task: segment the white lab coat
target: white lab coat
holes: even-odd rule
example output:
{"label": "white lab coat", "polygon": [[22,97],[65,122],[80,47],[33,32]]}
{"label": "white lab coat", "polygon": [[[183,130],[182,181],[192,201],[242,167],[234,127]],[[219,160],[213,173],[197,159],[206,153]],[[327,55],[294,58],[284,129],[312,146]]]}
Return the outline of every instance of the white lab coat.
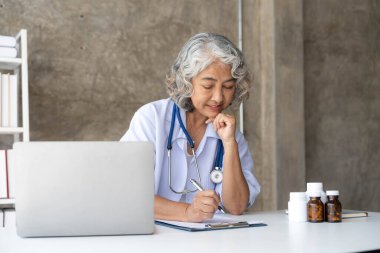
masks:
{"label": "white lab coat", "polygon": [[[191,203],[196,193],[190,193],[185,196],[172,192],[169,187],[168,176],[167,138],[169,133],[172,114],[173,102],[170,98],[149,103],[143,106],[137,111],[133,117],[128,130],[120,141],[148,141],[154,144],[155,150],[155,194],[168,199],[175,201],[185,200],[187,203]],[[188,179],[192,178],[197,179],[197,174],[193,157],[190,161],[189,168],[186,156],[187,150],[187,140],[185,135],[181,129],[176,119],[173,133],[172,164],[172,186],[178,191],[185,189],[195,189]],[[206,189],[213,189],[222,197],[222,183],[215,185],[210,179],[210,172],[212,169],[216,153],[216,147],[218,136],[211,123],[209,123],[196,153],[201,176],[201,185]],[[237,129],[236,134],[241,164],[245,178],[248,184],[250,193],[248,206],[251,206],[260,191],[260,186],[253,173],[253,160],[246,141],[243,135]],[[183,121],[186,127],[186,114],[184,110],[180,108],[180,113]]]}

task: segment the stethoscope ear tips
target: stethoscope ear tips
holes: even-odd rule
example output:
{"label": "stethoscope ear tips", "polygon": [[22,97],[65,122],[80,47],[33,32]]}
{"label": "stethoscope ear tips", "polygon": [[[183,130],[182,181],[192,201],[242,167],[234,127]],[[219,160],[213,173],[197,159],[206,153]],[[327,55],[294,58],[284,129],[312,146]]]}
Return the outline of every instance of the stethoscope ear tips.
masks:
{"label": "stethoscope ear tips", "polygon": [[217,170],[215,169],[211,171],[210,176],[212,182],[216,184],[221,183],[223,179],[223,174],[221,170]]}

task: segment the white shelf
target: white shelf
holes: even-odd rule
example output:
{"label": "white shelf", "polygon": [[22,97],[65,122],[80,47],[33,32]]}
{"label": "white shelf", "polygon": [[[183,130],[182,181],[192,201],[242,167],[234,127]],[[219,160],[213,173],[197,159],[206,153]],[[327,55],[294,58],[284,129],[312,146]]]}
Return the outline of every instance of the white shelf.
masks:
{"label": "white shelf", "polygon": [[19,111],[22,115],[22,119],[19,123],[20,127],[0,127],[0,134],[14,134],[14,141],[20,141],[22,135],[22,141],[29,141],[29,106],[28,83],[28,79],[27,40],[27,32],[25,29],[21,29],[19,33],[15,36],[17,43],[16,49],[18,50],[18,58],[0,57],[0,72],[9,70],[11,72],[18,75],[20,81],[19,86],[21,90],[20,95],[21,93],[20,101],[19,105],[22,105]]}
{"label": "white shelf", "polygon": [[[13,74],[18,76],[18,87],[19,91],[18,94],[22,96],[19,97],[19,103],[18,112],[22,114],[18,116],[19,120],[18,125],[22,127],[0,127],[0,135],[13,135],[13,143],[18,141],[29,142],[29,106],[28,83],[28,62],[27,55],[28,57],[27,46],[27,32],[25,29],[21,29],[19,33],[15,36],[17,43],[16,48],[18,52],[18,58],[14,58],[0,57],[0,72],[4,74],[5,73]],[[15,204],[15,198],[11,199],[0,199],[0,209],[9,208],[14,208]],[[11,197],[15,197],[12,194]]]}
{"label": "white shelf", "polygon": [[22,63],[22,59],[20,58],[8,58],[0,57],[0,69],[7,70],[13,70],[19,67]]}
{"label": "white shelf", "polygon": [[0,127],[0,134],[14,134],[23,133],[24,129],[21,127]]}
{"label": "white shelf", "polygon": [[0,199],[0,209],[5,208],[14,208],[15,203],[15,199]]}

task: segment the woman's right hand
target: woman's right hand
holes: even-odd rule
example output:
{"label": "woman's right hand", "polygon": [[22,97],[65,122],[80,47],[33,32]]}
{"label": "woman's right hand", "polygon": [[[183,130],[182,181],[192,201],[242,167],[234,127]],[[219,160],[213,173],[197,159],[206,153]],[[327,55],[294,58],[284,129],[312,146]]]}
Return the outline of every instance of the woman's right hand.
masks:
{"label": "woman's right hand", "polygon": [[203,191],[199,191],[194,198],[192,203],[186,208],[186,215],[189,222],[203,222],[204,220],[211,219],[214,215],[216,211],[218,208],[220,201],[220,199],[218,195],[215,191],[211,190],[207,190]]}

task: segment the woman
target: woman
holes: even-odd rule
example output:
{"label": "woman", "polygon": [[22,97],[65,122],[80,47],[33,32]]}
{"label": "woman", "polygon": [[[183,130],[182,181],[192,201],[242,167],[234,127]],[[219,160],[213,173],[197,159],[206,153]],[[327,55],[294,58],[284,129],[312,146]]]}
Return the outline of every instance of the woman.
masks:
{"label": "woman", "polygon": [[[219,206],[223,206],[226,211],[232,214],[241,214],[247,207],[251,206],[260,191],[260,187],[253,173],[253,161],[246,141],[242,135],[236,128],[236,121],[234,116],[222,112],[233,103],[239,103],[248,96],[249,84],[249,74],[241,52],[225,37],[211,33],[201,33],[191,38],[182,48],[167,78],[167,86],[170,98],[150,103],[140,108],[135,114],[128,130],[120,141],[151,141],[155,146],[155,219],[162,219],[192,222],[200,222],[212,218]],[[215,165],[223,168],[223,175],[217,170],[214,177],[215,183],[211,180],[210,175]],[[198,192],[189,179],[197,180],[205,190]],[[216,165],[217,161],[222,161],[222,166]],[[222,183],[217,182],[222,178]],[[170,149],[170,157],[167,156]],[[191,145],[194,141],[193,150]]]}

